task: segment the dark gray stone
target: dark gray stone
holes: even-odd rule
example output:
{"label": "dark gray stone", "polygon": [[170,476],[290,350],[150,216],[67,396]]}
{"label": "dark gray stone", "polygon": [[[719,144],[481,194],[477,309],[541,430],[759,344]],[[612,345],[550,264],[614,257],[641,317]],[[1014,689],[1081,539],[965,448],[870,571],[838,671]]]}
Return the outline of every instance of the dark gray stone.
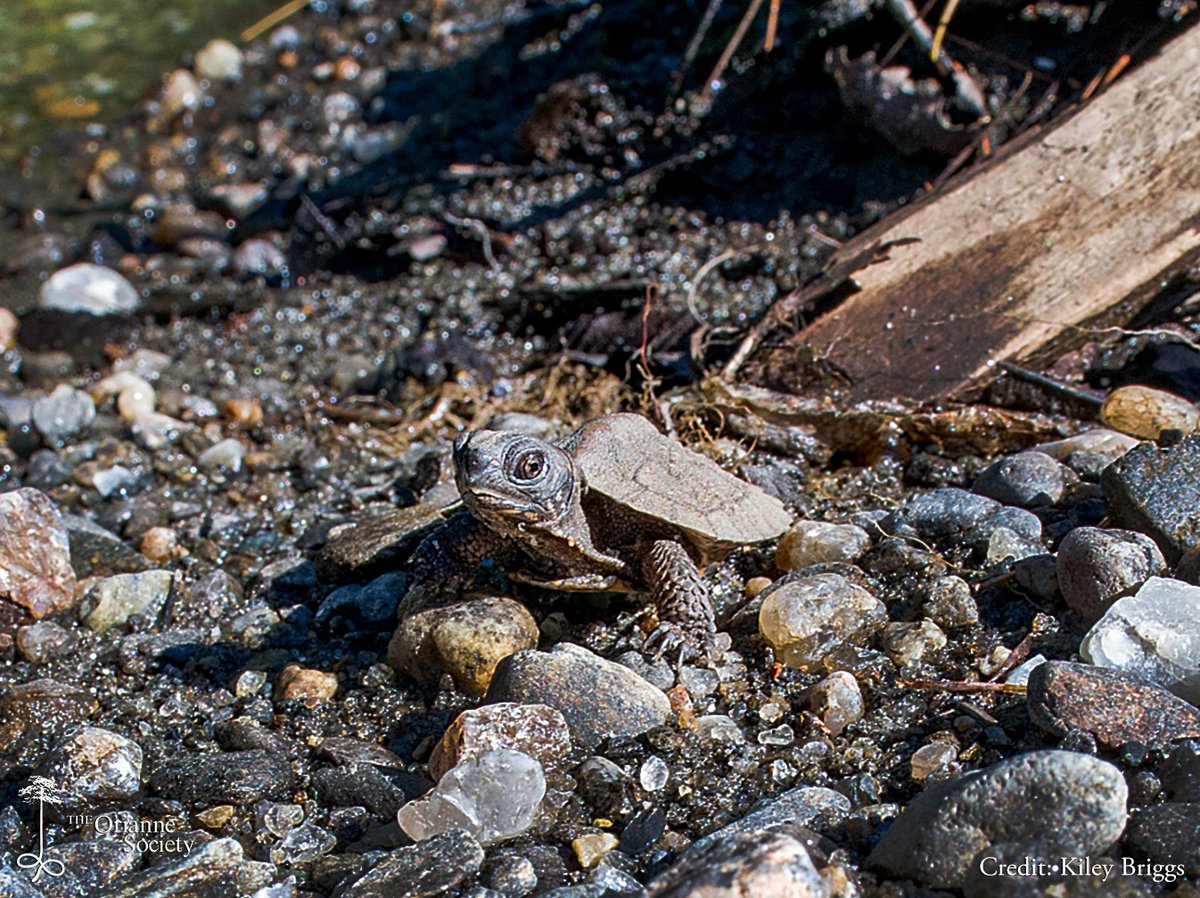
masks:
{"label": "dark gray stone", "polygon": [[1118,598],[1131,593],[1147,579],[1165,572],[1167,563],[1153,540],[1143,534],[1127,530],[1078,527],[1068,533],[1059,546],[1056,569],[1058,582],[1064,601],[1089,625],[1097,621]]}
{"label": "dark gray stone", "polygon": [[190,755],[165,761],[151,776],[150,787],[158,795],[196,805],[225,803],[243,804],[265,798],[281,798],[291,790],[295,778],[290,764],[285,756],[261,750]]}
{"label": "dark gray stone", "polygon": [[1136,853],[1147,856],[1153,863],[1179,865],[1189,878],[1200,875],[1200,802],[1170,802],[1136,810],[1132,815],[1125,842]]}
{"label": "dark gray stone", "polygon": [[1100,855],[1120,837],[1126,821],[1127,785],[1118,767],[1088,755],[1065,751],[1036,751],[928,787],[893,822],[867,860],[867,865],[878,872],[935,888],[961,888],[979,852],[1012,843],[1033,855]]}
{"label": "dark gray stone", "polygon": [[834,821],[850,812],[851,806],[849,799],[844,795],[831,789],[813,786],[800,786],[789,790],[752,811],[745,816],[695,841],[687,848],[686,853],[703,851],[711,844],[727,841],[744,834],[784,825],[796,825],[809,827],[821,820]]}
{"label": "dark gray stone", "polygon": [[664,693],[624,666],[601,658],[578,646],[563,643],[549,652],[521,650],[499,661],[484,703],[511,702],[547,705],[562,712],[573,735],[582,746],[590,747],[607,737],[638,735],[664,723],[670,715],[670,703]]}
{"label": "dark gray stone", "polygon": [[1012,505],[1027,508],[1058,503],[1062,497],[1067,481],[1066,471],[1060,463],[1046,454],[1035,451],[1027,451],[999,459],[983,471],[972,486],[973,491],[1007,505]]}
{"label": "dark gray stone", "polygon": [[1152,443],[1142,443],[1105,469],[1101,481],[1111,517],[1117,525],[1149,535],[1156,541],[1169,561],[1175,562],[1188,550],[1200,544],[1200,433],[1186,437],[1173,447],[1161,448]]}
{"label": "dark gray stone", "polygon": [[468,877],[478,872],[484,859],[484,850],[474,838],[462,830],[450,830],[413,845],[398,848],[385,855],[378,863],[341,893],[341,898],[433,898],[447,893]]}

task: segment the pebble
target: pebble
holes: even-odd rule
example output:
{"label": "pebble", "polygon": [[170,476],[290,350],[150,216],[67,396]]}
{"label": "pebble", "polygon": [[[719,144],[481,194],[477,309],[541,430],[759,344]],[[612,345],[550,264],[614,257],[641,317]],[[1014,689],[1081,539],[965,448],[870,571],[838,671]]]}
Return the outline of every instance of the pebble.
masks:
{"label": "pebble", "polygon": [[0,596],[28,611],[35,618],[70,608],[75,602],[76,577],[72,566],[69,537],[57,505],[43,493],[33,488],[22,488],[0,494]]}
{"label": "pebble", "polygon": [[451,893],[466,879],[480,871],[484,858],[484,851],[476,839],[462,830],[451,830],[415,844],[395,849],[386,854],[365,873],[340,892],[340,898],[397,898],[403,896],[422,898]]}
{"label": "pebble", "polygon": [[307,707],[312,708],[333,698],[338,688],[338,676],[334,673],[304,667],[295,663],[289,663],[283,668],[278,677],[275,692],[276,701],[300,701]]}
{"label": "pebble", "polygon": [[126,383],[118,393],[117,402],[118,413],[123,420],[133,422],[145,416],[151,415],[155,412],[156,396],[154,389],[148,382],[135,375],[130,375],[130,382]]}
{"label": "pebble", "polygon": [[887,622],[886,607],[865,588],[839,574],[822,573],[782,581],[765,593],[759,613],[759,632],[783,662],[802,671],[820,666],[829,655],[842,646],[864,644]]}
{"label": "pebble", "polygon": [[1027,699],[1031,719],[1041,728],[1059,737],[1078,730],[1091,734],[1100,743],[1112,748],[1137,741],[1153,748],[1164,748],[1175,740],[1200,737],[1200,711],[1164,688],[1127,673],[1088,665],[1048,660],[1029,673]]}
{"label": "pebble", "polygon": [[1078,527],[1069,532],[1060,543],[1056,565],[1057,580],[1064,601],[1090,626],[1121,596],[1132,591],[1150,577],[1163,574],[1166,570],[1166,562],[1154,541],[1142,534],[1127,530]]}
{"label": "pebble", "polygon": [[830,735],[837,736],[849,725],[862,719],[865,707],[862,694],[856,678],[848,672],[838,671],[825,678],[810,689],[806,699],[808,709],[816,715]]}
{"label": "pebble", "polygon": [[274,865],[245,860],[242,847],[234,838],[220,838],[195,846],[187,856],[148,867],[126,881],[118,881],[103,892],[105,898],[163,898],[186,895],[195,898],[215,898],[236,893],[248,895],[267,886],[276,878]]}
{"label": "pebble", "polygon": [[351,630],[376,630],[394,624],[398,605],[408,583],[408,575],[402,572],[392,572],[378,577],[365,586],[349,585],[334,590],[323,600],[314,617],[314,623],[321,625],[338,621],[342,629]]}
{"label": "pebble", "polygon": [[[60,861],[63,865],[63,875],[52,879],[43,878],[42,884],[49,898],[65,898],[77,895],[91,896],[111,893],[106,887],[115,880],[138,869],[142,864],[142,853],[128,844],[110,836],[109,838],[87,838],[77,841],[61,842],[46,851],[46,858]],[[0,888],[0,894],[12,898],[9,893]]]}
{"label": "pebble", "polygon": [[248,804],[263,798],[282,798],[289,793],[296,779],[286,757],[264,750],[238,751],[174,756],[163,762],[150,776],[150,787],[155,794],[189,804],[209,806],[217,804]]}
{"label": "pebble", "polygon": [[903,507],[888,514],[881,523],[883,531],[897,535],[914,534],[924,539],[944,544],[966,543],[980,550],[986,550],[991,534],[999,527],[1005,527],[1026,541],[1035,541],[1041,538],[1041,521],[1028,510],[1003,505],[995,500],[954,487],[931,490],[910,498]]}
{"label": "pebble", "polygon": [[64,812],[97,811],[132,800],[141,790],[142,749],[136,742],[115,732],[93,726],[83,726],[68,733],[48,751],[41,768],[41,774],[54,781],[62,793]]}
{"label": "pebble", "polygon": [[1179,878],[1183,875],[1194,877],[1200,875],[1200,803],[1186,802],[1170,802],[1135,810],[1131,817],[1125,841],[1137,856],[1148,858],[1152,864],[1172,865],[1172,871]]}
{"label": "pebble", "polygon": [[206,470],[223,469],[235,473],[241,470],[242,465],[245,454],[245,449],[241,442],[235,438],[230,437],[222,440],[201,452],[196,460],[199,467]]}
{"label": "pebble", "polygon": [[19,320],[14,313],[6,308],[0,308],[0,353],[8,351],[16,347],[19,328]]}
{"label": "pebble", "polygon": [[947,640],[945,633],[933,622],[928,619],[916,622],[890,622],[884,628],[880,641],[881,647],[892,661],[899,667],[921,660],[927,654],[945,647]]}
{"label": "pebble", "polygon": [[485,703],[511,702],[544,704],[561,711],[574,738],[583,748],[591,748],[603,739],[618,736],[637,736],[666,722],[671,714],[670,702],[664,693],[624,666],[602,658],[581,647],[567,643],[556,646],[549,652],[522,650],[502,660],[498,665],[485,699]]}
{"label": "pebble", "polygon": [[947,575],[936,578],[922,588],[919,594],[919,601],[922,612],[940,628],[949,629],[973,625],[979,621],[978,608],[969,584],[961,578],[953,575]]}
{"label": "pebble", "polygon": [[1162,390],[1141,385],[1128,385],[1113,390],[1105,400],[1100,409],[1099,415],[1101,422],[1116,431],[1145,440],[1158,440],[1163,431],[1176,431],[1185,435],[1195,430],[1200,422],[1200,409],[1184,398]]}
{"label": "pebble", "polygon": [[647,887],[650,898],[743,898],[748,895],[766,898],[824,898],[829,892],[804,844],[789,834],[765,829],[759,829],[733,835],[719,842],[708,843],[701,849],[690,849],[671,867],[652,879]]}
{"label": "pebble", "polygon": [[235,249],[232,261],[232,269],[235,274],[242,276],[267,276],[287,270],[287,260],[282,251],[273,243],[264,239],[253,238],[243,242]]}
{"label": "pebble", "polygon": [[241,79],[243,56],[241,50],[233,43],[224,39],[218,38],[212,40],[196,53],[194,66],[196,74],[201,78],[213,81],[236,81]]}
{"label": "pebble", "polygon": [[1153,577],[1145,582],[1135,595],[1118,599],[1084,637],[1079,651],[1084,660],[1096,665],[1137,675],[1165,687],[1193,705],[1200,704],[1200,588],[1172,579]]}
{"label": "pebble", "polygon": [[161,98],[160,118],[165,124],[186,111],[193,111],[199,108],[203,98],[203,90],[193,74],[185,69],[177,69],[164,77]]}
{"label": "pebble", "polygon": [[1117,526],[1147,534],[1159,545],[1167,559],[1173,562],[1190,549],[1200,545],[1200,516],[1195,512],[1200,506],[1200,435],[1193,435],[1168,448],[1160,448],[1150,443],[1141,444],[1104,470],[1101,480],[1110,515]]}
{"label": "pebble", "polygon": [[852,524],[840,524],[817,521],[798,521],[781,537],[776,553],[776,566],[782,570],[793,570],[824,562],[854,562],[871,546],[870,536],[862,528]]}
{"label": "pebble", "polygon": [[87,518],[71,514],[63,514],[62,519],[69,537],[71,562],[78,578],[102,577],[114,574],[139,572],[148,569],[148,560],[117,535]]}
{"label": "pebble", "polygon": [[706,850],[710,845],[726,843],[745,834],[787,825],[809,827],[821,821],[833,824],[851,812],[851,802],[845,795],[828,788],[813,786],[797,786],[762,804],[748,814],[694,841],[685,851],[685,856]]}
{"label": "pebble", "polygon": [[20,627],[16,634],[16,643],[17,649],[23,659],[33,663],[43,663],[69,654],[75,650],[79,641],[75,634],[52,621],[44,620],[31,625]]}
{"label": "pebble", "polygon": [[940,779],[947,773],[955,769],[959,754],[958,746],[942,741],[934,741],[916,750],[910,760],[912,779],[918,782],[924,782],[935,776]]}
{"label": "pebble", "polygon": [[175,557],[179,548],[178,535],[175,530],[169,527],[154,526],[144,532],[139,544],[139,551],[153,562],[158,563],[166,563]]}
{"label": "pebble", "polygon": [[1138,444],[1137,438],[1106,428],[1096,428],[1064,439],[1042,444],[1036,447],[1037,451],[1044,453],[1059,461],[1064,461],[1074,453],[1081,452],[1102,456],[1109,462],[1116,460]]}
{"label": "pebble", "polygon": [[522,650],[536,647],[540,635],[536,622],[524,605],[504,597],[485,597],[447,606],[431,608],[408,617],[399,623],[388,647],[388,663],[394,668],[405,672],[420,682],[433,684],[445,673],[449,673],[459,688],[468,695],[477,696],[486,692],[501,660]]}
{"label": "pebble", "polygon": [[62,383],[50,395],[36,400],[32,407],[32,424],[49,444],[58,444],[87,430],[95,420],[97,408],[89,395]]}
{"label": "pebble", "polygon": [[336,527],[330,531],[325,543],[318,552],[315,561],[318,576],[323,580],[337,582],[353,578],[362,578],[364,572],[384,571],[402,562],[433,527],[443,525],[445,520],[437,507],[425,504],[396,509]]}
{"label": "pebble", "polygon": [[1193,802],[1200,801],[1200,741],[1190,740],[1178,743],[1158,768],[1162,788],[1166,796],[1171,800]]}
{"label": "pebble", "polygon": [[539,704],[498,703],[462,712],[447,729],[435,747],[429,761],[430,776],[436,781],[457,764],[490,750],[509,749],[522,752],[538,761],[546,773],[552,775],[563,771],[571,752],[570,732],[563,714],[553,708]]}
{"label": "pebble", "polygon": [[330,385],[341,395],[370,392],[374,390],[379,378],[379,367],[373,359],[367,356],[353,354],[336,360],[330,375]]}
{"label": "pebble", "polygon": [[291,865],[311,863],[319,857],[331,853],[337,844],[337,839],[333,834],[321,827],[311,824],[303,824],[288,831],[267,853],[271,863],[278,865]]}
{"label": "pebble", "polygon": [[312,784],[321,800],[326,806],[339,807],[362,806],[380,818],[392,819],[407,801],[407,796],[379,767],[370,763],[350,763],[321,769],[312,774]]}
{"label": "pebble", "polygon": [[123,314],[135,312],[140,303],[139,293],[125,277],[110,268],[90,263],[80,263],[58,270],[40,286],[38,304],[41,309],[96,315]]}
{"label": "pebble", "polygon": [[1057,569],[1057,557],[1049,554],[1036,554],[1017,561],[1013,567],[1014,578],[1018,586],[1036,599],[1049,603],[1060,597]]}
{"label": "pebble", "polygon": [[983,471],[972,486],[974,492],[1005,504],[1026,508],[1057,504],[1063,496],[1068,479],[1065,467],[1050,456],[1038,451],[1026,451],[997,460]]}
{"label": "pebble", "polygon": [[1119,838],[1126,822],[1127,785],[1118,767],[1083,753],[1049,750],[1018,755],[992,766],[925,788],[893,822],[866,861],[868,868],[937,889],[961,889],[979,851],[1004,843],[1019,843],[1028,854],[1099,856]]}
{"label": "pebble", "polygon": [[[214,205],[224,214],[235,219],[242,219],[248,216],[261,206],[270,195],[264,182],[250,182],[214,185],[211,194]],[[248,242],[266,243],[266,241],[257,240]]]}
{"label": "pebble", "polygon": [[99,708],[96,699],[87,692],[51,679],[38,679],[12,687],[0,697],[0,750],[12,750],[18,760],[27,763],[34,757],[40,758],[42,749],[41,740],[51,741],[92,715]]}
{"label": "pebble", "polygon": [[155,412],[138,416],[132,423],[131,432],[136,443],[143,448],[153,451],[159,451],[174,443],[189,426],[167,415]]}
{"label": "pebble", "polygon": [[398,811],[397,818],[401,828],[413,839],[420,840],[454,829],[464,829],[485,845],[520,834],[532,825],[546,791],[545,775],[540,764],[533,758],[519,751],[497,749],[466,759],[444,774],[433,789],[423,797],[407,804]]}
{"label": "pebble", "polygon": [[487,874],[488,886],[508,898],[519,898],[532,892],[538,885],[537,871],[532,861],[520,855],[508,854],[494,859],[490,862]]}
{"label": "pebble", "polygon": [[587,834],[574,838],[571,844],[581,867],[586,868],[594,866],[609,852],[619,844],[618,838],[609,832]]}
{"label": "pebble", "polygon": [[1184,554],[1180,559],[1175,574],[1176,578],[1192,585],[1200,585],[1200,547],[1195,547]]}
{"label": "pebble", "polygon": [[261,426],[264,419],[264,414],[261,403],[254,399],[228,398],[223,403],[222,410],[224,417],[230,421],[240,426],[249,428]]}
{"label": "pebble", "polygon": [[622,805],[626,804],[631,794],[631,779],[620,766],[602,756],[593,756],[586,759],[575,771],[573,775],[578,784],[578,792],[601,816],[620,816]]}
{"label": "pebble", "polygon": [[165,604],[173,586],[173,573],[163,570],[150,570],[132,574],[120,574],[100,580],[89,589],[80,607],[80,618],[83,624],[94,632],[101,633],[118,626],[124,626],[134,614],[154,621]]}
{"label": "pebble", "polygon": [[660,757],[656,755],[651,755],[642,763],[638,773],[638,781],[644,791],[649,792],[655,792],[661,790],[666,784],[670,775],[670,769],[666,762]]}

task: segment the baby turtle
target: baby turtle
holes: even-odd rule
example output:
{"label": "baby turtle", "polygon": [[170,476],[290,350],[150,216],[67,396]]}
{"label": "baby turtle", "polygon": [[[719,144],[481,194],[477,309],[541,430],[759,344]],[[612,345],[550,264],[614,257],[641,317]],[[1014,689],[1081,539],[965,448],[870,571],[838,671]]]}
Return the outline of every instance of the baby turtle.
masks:
{"label": "baby turtle", "polygon": [[491,557],[515,578],[569,590],[650,592],[661,623],[648,642],[661,648],[706,649],[716,628],[712,603],[701,570],[739,546],[779,537],[792,521],[780,501],[721,469],[717,464],[659,433],[647,419],[635,414],[614,414],[590,422],[557,444],[518,433],[481,430],[461,434],[453,447],[456,482],[465,507],[420,544],[414,555],[412,584],[400,606],[401,620],[426,605],[454,598],[473,581],[478,563]]}

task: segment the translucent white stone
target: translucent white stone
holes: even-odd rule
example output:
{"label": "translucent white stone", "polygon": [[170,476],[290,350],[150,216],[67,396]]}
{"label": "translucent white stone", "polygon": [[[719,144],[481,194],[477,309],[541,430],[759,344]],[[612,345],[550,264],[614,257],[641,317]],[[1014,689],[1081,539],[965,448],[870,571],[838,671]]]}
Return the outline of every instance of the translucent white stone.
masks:
{"label": "translucent white stone", "polygon": [[737,743],[745,741],[742,731],[732,719],[726,715],[715,714],[699,717],[696,722],[696,731],[701,738],[709,741]]}
{"label": "translucent white stone", "polygon": [[649,792],[657,791],[665,785],[670,775],[669,767],[664,760],[653,754],[644,761],[639,771],[639,781],[643,789]]}
{"label": "translucent white stone", "polygon": [[41,308],[70,312],[81,312],[96,315],[133,312],[141,302],[138,292],[122,275],[112,269],[89,263],[80,263],[57,271],[40,287],[39,304]]}
{"label": "translucent white stone", "polygon": [[1135,595],[1119,599],[1109,608],[1083,639],[1080,652],[1084,659],[1096,665],[1137,674],[1161,685],[1193,704],[1200,704],[1200,588],[1174,579],[1152,577],[1141,586]]}
{"label": "translucent white stone", "polygon": [[524,753],[510,750],[492,750],[466,760],[451,769],[427,795],[403,806],[397,813],[398,824],[412,839],[421,840],[451,829],[465,829],[483,844],[489,844],[522,833],[531,826],[547,789],[541,764]]}

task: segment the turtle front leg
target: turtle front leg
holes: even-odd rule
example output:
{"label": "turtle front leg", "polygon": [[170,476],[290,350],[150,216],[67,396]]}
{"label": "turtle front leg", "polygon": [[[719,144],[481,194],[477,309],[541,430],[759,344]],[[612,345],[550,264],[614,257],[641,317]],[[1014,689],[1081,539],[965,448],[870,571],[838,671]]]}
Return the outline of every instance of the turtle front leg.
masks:
{"label": "turtle front leg", "polygon": [[682,657],[710,654],[716,629],[714,610],[708,587],[701,573],[682,545],[672,540],[656,540],[642,561],[643,576],[650,586],[660,622],[646,641],[648,647],[656,649],[658,654],[680,650]]}
{"label": "turtle front leg", "polygon": [[509,541],[489,529],[467,513],[459,512],[430,534],[419,544],[413,555],[408,589],[399,604],[398,619],[402,620],[425,608],[454,601],[472,584],[479,564],[487,558],[506,559],[512,554]]}

